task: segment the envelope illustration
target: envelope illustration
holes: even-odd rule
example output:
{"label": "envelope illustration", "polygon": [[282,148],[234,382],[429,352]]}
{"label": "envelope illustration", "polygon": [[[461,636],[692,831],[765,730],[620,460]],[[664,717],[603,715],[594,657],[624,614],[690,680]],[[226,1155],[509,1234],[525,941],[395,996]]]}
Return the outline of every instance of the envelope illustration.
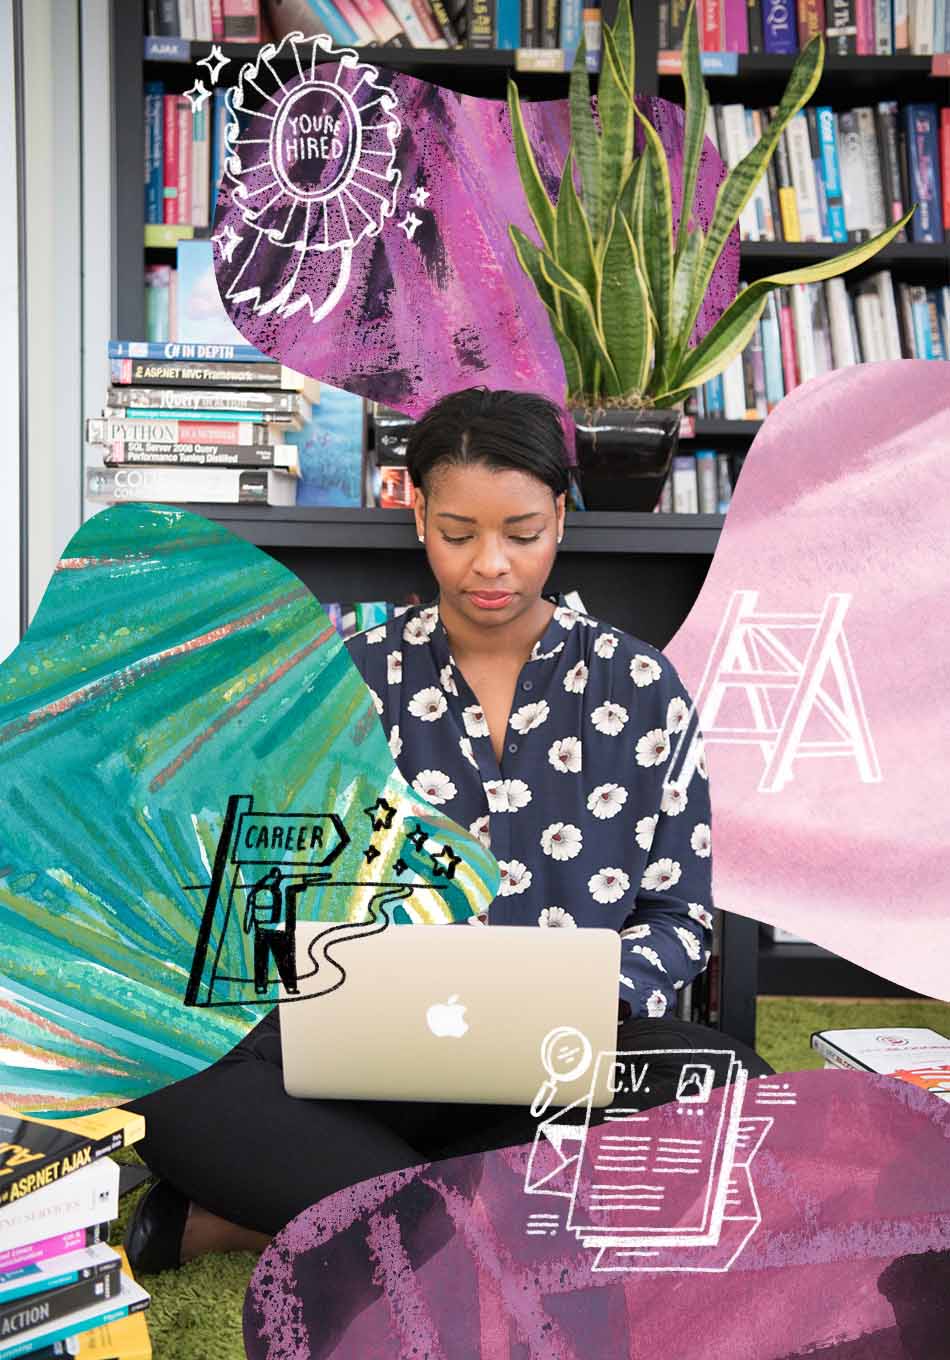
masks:
{"label": "envelope illustration", "polygon": [[590,1117],[590,1094],[586,1095],[549,1118],[542,1120],[537,1129],[525,1176],[525,1192],[531,1194],[550,1194],[570,1198],[574,1195]]}

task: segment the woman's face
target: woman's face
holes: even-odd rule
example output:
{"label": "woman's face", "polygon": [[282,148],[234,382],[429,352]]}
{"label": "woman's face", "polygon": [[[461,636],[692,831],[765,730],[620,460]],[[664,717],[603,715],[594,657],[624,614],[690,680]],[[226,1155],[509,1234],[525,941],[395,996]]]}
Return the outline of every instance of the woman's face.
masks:
{"label": "woman's face", "polygon": [[428,496],[416,491],[415,514],[418,534],[424,535],[430,565],[439,585],[441,599],[477,626],[497,626],[512,622],[536,605],[550,573],[564,519],[564,495],[556,499],[547,484],[524,472],[492,469],[480,463],[462,466],[444,465],[431,475]]}

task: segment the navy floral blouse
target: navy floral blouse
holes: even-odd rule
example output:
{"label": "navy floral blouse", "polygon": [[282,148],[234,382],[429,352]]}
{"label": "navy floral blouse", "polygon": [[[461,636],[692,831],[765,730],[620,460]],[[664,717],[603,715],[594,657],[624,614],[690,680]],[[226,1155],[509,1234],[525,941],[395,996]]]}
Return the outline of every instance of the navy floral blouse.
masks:
{"label": "navy floral blouse", "polygon": [[519,676],[500,766],[479,703],[453,660],[437,606],[414,607],[391,621],[347,640],[349,654],[372,692],[398,769],[417,792],[479,838],[499,862],[502,886],[488,913],[487,924],[615,928],[623,939],[619,994],[635,1015],[659,1017],[675,1004],[675,993],[706,967],[711,941],[711,815],[704,755],[687,787],[663,784],[675,737],[688,726],[691,702],[671,663],[652,646],[571,609],[558,596],[554,615]]}

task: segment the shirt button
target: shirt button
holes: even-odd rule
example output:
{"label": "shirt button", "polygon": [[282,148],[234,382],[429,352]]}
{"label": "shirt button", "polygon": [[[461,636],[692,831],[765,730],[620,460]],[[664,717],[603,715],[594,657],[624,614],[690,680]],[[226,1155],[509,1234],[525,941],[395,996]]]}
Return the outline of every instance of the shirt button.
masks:
{"label": "shirt button", "polygon": [[510,743],[507,748],[509,753],[513,754],[517,753],[519,748],[517,743]]}
{"label": "shirt button", "polygon": [[524,681],[521,686],[523,691],[528,692],[533,691],[533,682],[529,681]]}

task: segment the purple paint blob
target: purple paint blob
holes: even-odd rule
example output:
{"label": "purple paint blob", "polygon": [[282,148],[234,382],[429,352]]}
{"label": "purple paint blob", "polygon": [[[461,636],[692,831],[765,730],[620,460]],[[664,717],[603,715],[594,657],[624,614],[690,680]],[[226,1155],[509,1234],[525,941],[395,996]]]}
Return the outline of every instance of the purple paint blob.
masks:
{"label": "purple paint blob", "polygon": [[[276,65],[264,56],[242,73],[244,110],[238,110],[240,132],[217,207],[215,267],[219,290],[232,321],[248,342],[299,371],[417,416],[442,395],[475,384],[540,392],[561,403],[566,393],[563,366],[543,305],[516,260],[507,227],[514,222],[536,240],[517,170],[506,103],[464,96],[400,73],[379,71],[343,54],[331,62],[313,38],[296,44],[296,69]],[[525,122],[548,194],[555,197],[569,140],[568,101],[524,102]],[[646,97],[639,105],[658,129],[670,162],[675,216],[679,220],[683,110],[662,100]],[[733,232],[713,277],[693,339],[703,336],[738,290],[738,232]],[[700,222],[707,227],[725,167],[707,142],[700,167],[697,201]]]}
{"label": "purple paint blob", "polygon": [[[527,1148],[507,1149],[386,1175],[339,1192],[295,1218],[261,1257],[245,1301],[245,1339],[249,1360],[398,1360],[411,1356],[458,1360],[577,1360],[675,1354],[678,1360],[782,1360],[813,1353],[907,1360],[940,1351],[916,1349],[945,1334],[950,1263],[950,1107],[920,1089],[871,1074],[828,1071],[790,1074],[748,1083],[742,1117],[774,1119],[750,1167],[762,1222],[730,1266],[705,1273],[592,1271],[593,1253],[562,1227],[553,1237],[525,1235],[527,1215],[542,1210],[566,1216],[566,1199],[523,1194]],[[673,1103],[648,1112],[637,1133],[681,1139],[700,1126]],[[605,1123],[588,1132],[595,1151],[627,1125]],[[725,1092],[715,1091],[706,1112],[713,1119]]]}

